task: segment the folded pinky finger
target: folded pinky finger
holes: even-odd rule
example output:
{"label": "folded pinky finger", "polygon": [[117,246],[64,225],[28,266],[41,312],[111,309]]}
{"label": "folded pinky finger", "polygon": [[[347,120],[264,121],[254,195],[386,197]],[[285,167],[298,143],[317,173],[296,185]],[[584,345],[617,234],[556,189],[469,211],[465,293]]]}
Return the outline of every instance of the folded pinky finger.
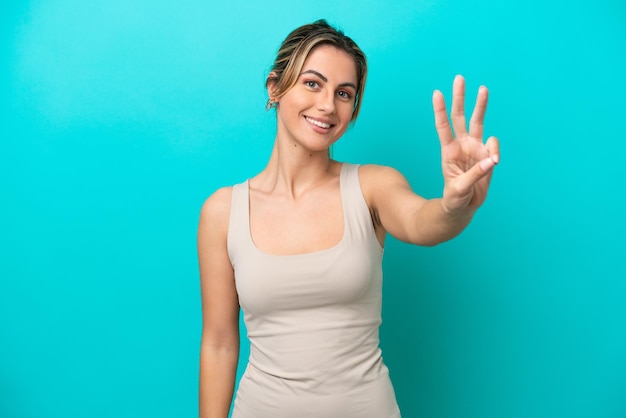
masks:
{"label": "folded pinky finger", "polygon": [[489,155],[494,162],[494,163],[498,163],[500,160],[500,149],[499,140],[494,136],[490,136],[485,145],[489,153]]}

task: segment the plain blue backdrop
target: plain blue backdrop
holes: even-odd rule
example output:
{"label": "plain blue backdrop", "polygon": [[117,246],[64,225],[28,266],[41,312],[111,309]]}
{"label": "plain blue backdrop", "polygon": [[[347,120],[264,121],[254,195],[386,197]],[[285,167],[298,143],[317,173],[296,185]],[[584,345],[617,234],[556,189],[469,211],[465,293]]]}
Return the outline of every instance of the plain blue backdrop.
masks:
{"label": "plain blue backdrop", "polygon": [[[295,27],[322,17],[344,29],[369,55],[370,73],[360,120],[334,148],[335,157],[344,161],[393,165],[405,174],[417,192],[430,198],[441,194],[439,151],[430,105],[432,91],[438,87],[449,97],[453,75],[464,73],[471,93],[484,83],[491,91],[485,134],[501,138],[503,160],[496,170],[489,198],[468,229],[458,239],[434,248],[412,247],[389,238],[386,246],[382,346],[404,417],[520,418],[524,417],[617,418],[626,416],[626,290],[624,200],[625,183],[624,102],[626,95],[626,4],[622,0],[574,1],[431,1],[204,2],[198,1],[42,0],[4,2],[0,8],[0,355],[0,416],[10,418],[190,417],[196,415],[200,309],[195,239],[199,210],[205,198],[219,187],[242,181],[264,167],[273,142],[276,118],[265,110],[264,80],[280,42]],[[249,352],[243,335],[242,363]]]}

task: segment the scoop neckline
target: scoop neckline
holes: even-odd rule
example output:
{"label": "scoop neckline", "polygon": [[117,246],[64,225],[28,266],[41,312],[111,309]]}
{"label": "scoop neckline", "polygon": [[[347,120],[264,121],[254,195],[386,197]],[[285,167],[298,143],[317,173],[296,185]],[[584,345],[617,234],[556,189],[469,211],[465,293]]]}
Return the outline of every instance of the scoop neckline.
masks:
{"label": "scoop neckline", "polygon": [[344,225],[341,239],[331,247],[310,252],[291,254],[274,254],[263,251],[257,246],[252,237],[250,215],[250,190],[249,179],[245,181],[246,199],[246,223],[247,235],[250,246],[254,249],[254,251],[264,256],[279,258],[289,258],[308,257],[327,254],[337,250],[343,246],[346,240],[348,225],[348,218],[346,214],[345,184],[345,179],[347,167],[346,163],[341,162],[339,181],[341,205]]}

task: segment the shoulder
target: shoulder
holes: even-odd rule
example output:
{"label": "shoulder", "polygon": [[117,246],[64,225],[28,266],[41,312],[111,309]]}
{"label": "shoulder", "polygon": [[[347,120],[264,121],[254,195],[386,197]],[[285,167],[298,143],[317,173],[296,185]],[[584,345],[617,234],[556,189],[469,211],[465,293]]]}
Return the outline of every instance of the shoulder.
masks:
{"label": "shoulder", "polygon": [[230,214],[233,186],[219,188],[210,196],[206,199],[202,206],[200,211],[199,232],[210,230],[218,230],[227,231],[228,222]]}
{"label": "shoulder", "polygon": [[383,165],[371,164],[365,164],[359,166],[359,176],[367,179],[380,177],[382,176],[385,178],[390,177],[401,176],[403,177],[401,173],[396,169],[392,167]]}
{"label": "shoulder", "polygon": [[406,178],[396,169],[392,167],[372,164],[359,166],[359,180],[364,193],[377,192],[383,191],[391,187],[408,185]]}
{"label": "shoulder", "polygon": [[369,165],[364,165],[359,168],[359,180],[364,198],[372,211],[377,212],[378,210],[388,208],[397,204],[404,198],[408,197],[412,199],[416,197],[421,198],[413,193],[411,186],[403,174],[395,168],[381,165]]}
{"label": "shoulder", "polygon": [[211,217],[223,215],[224,213],[228,214],[231,205],[233,186],[223,187],[217,190],[204,201],[201,210],[201,216],[211,216]]}

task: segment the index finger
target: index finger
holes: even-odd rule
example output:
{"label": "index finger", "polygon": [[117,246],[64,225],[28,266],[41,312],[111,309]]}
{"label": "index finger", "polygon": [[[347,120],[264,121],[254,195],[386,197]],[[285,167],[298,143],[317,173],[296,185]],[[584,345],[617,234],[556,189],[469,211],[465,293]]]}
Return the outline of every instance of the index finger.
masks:
{"label": "index finger", "polygon": [[470,136],[474,137],[482,141],[483,133],[483,123],[487,107],[488,97],[488,91],[485,86],[481,86],[479,89],[476,102],[472,116],[470,120]]}

